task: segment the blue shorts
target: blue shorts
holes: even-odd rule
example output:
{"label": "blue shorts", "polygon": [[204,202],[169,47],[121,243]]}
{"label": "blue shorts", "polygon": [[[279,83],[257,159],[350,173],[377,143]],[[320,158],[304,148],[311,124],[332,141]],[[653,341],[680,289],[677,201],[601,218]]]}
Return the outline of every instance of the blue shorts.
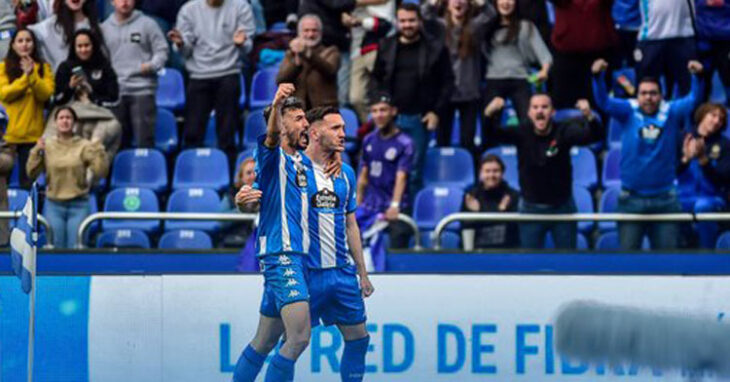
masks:
{"label": "blue shorts", "polygon": [[335,324],[346,325],[354,325],[364,323],[366,319],[365,306],[355,268],[351,266],[346,267],[308,270],[308,282],[310,293],[310,313],[313,327],[320,324],[320,320],[326,326]]}
{"label": "blue shorts", "polygon": [[303,254],[281,254],[279,255],[269,255],[262,258],[261,264],[263,271],[265,280],[264,289],[260,311],[261,314],[268,317],[280,317],[280,311],[286,305],[296,302],[309,300],[309,293],[306,280],[306,269],[303,263],[305,260]]}

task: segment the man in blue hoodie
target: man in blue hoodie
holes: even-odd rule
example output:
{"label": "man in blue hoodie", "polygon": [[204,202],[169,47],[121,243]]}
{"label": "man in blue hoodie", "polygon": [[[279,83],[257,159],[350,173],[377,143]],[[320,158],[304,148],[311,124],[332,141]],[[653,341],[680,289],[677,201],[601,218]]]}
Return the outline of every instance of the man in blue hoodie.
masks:
{"label": "man in blue hoodie", "polygon": [[[594,96],[597,106],[617,121],[621,127],[622,152],[620,166],[620,175],[622,191],[619,198],[618,211],[625,213],[652,214],[681,212],[675,187],[682,125],[692,112],[701,94],[700,86],[697,76],[704,69],[698,61],[689,61],[688,70],[692,75],[691,90],[686,96],[669,102],[663,100],[659,81],[655,78],[645,77],[638,82],[638,98],[628,100],[609,97],[603,77],[608,65],[604,59],[598,59],[592,64]],[[621,222],[619,226],[619,235],[622,249],[640,249],[643,235],[648,233],[652,248],[670,249],[678,247],[679,225],[674,223]]]}

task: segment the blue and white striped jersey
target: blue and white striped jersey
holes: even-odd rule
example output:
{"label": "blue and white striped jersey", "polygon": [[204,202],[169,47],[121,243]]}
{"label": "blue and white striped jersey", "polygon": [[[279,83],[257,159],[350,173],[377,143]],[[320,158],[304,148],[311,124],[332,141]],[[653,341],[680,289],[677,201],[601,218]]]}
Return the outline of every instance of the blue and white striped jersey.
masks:
{"label": "blue and white striped jersey", "polygon": [[309,217],[309,204],[307,192],[307,167],[311,168],[311,162],[300,153],[289,155],[279,147],[272,149],[265,146],[265,134],[258,138],[258,146],[254,153],[256,176],[256,183],[254,187],[262,191],[262,197],[260,203],[259,221],[256,245],[256,252],[258,256],[274,255],[285,253],[294,253],[307,254],[309,249],[308,221]]}
{"label": "blue and white striped jersey", "polygon": [[310,234],[307,266],[311,268],[329,268],[340,267],[354,264],[350,254],[347,241],[346,218],[347,214],[356,212],[356,176],[354,170],[348,164],[343,164],[341,174],[335,178],[325,176],[323,168],[306,158],[306,162],[310,163],[307,174],[307,192],[309,199],[309,216],[307,224]]}

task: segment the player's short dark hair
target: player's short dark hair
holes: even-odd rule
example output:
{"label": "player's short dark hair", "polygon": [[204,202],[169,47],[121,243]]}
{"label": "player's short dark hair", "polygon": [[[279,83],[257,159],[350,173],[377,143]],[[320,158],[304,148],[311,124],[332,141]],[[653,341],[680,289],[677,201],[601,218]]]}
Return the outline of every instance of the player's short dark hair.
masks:
{"label": "player's short dark hair", "polygon": [[309,110],[306,114],[307,121],[311,124],[323,120],[325,116],[332,114],[340,114],[339,109],[334,106],[324,106],[320,107],[316,107]]}
{"label": "player's short dark hair", "polygon": [[662,87],[661,83],[658,78],[650,76],[645,76],[640,79],[640,80],[637,85],[637,89],[643,83],[651,83],[655,84],[658,88],[660,93],[662,92]]}
{"label": "player's short dark hair", "polygon": [[402,10],[416,13],[419,20],[422,19],[421,10],[419,5],[415,3],[406,2],[403,2],[397,7],[397,11]]}
{"label": "player's short dark hair", "polygon": [[479,172],[485,163],[497,163],[499,166],[503,174],[505,171],[505,165],[502,159],[498,156],[494,154],[486,154],[481,160],[479,167]]}
{"label": "player's short dark hair", "polygon": [[[284,99],[280,111],[283,116],[287,111],[300,109],[303,110],[305,109],[303,101],[297,97],[293,96]],[[268,121],[268,118],[265,119]]]}

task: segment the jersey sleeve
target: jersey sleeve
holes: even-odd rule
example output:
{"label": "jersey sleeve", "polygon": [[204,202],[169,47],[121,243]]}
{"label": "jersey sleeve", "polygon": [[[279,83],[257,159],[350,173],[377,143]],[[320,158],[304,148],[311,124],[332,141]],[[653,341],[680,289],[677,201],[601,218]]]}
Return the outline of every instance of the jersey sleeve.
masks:
{"label": "jersey sleeve", "polygon": [[254,188],[264,191],[274,185],[271,183],[278,179],[279,169],[278,169],[281,156],[279,151],[279,147],[270,148],[265,145],[266,135],[263,135],[258,138],[258,144],[254,151],[255,169],[256,176],[255,181]]}
{"label": "jersey sleeve", "polygon": [[400,156],[398,160],[398,171],[402,171],[408,173],[411,171],[413,161],[414,153],[414,149],[413,144],[411,140],[407,140],[404,145],[403,151]]}
{"label": "jersey sleeve", "polygon": [[357,196],[356,177],[353,169],[349,165],[343,164],[343,172],[346,179],[348,183],[348,191],[346,209],[346,214],[354,213],[357,208],[357,201],[356,203]]}

